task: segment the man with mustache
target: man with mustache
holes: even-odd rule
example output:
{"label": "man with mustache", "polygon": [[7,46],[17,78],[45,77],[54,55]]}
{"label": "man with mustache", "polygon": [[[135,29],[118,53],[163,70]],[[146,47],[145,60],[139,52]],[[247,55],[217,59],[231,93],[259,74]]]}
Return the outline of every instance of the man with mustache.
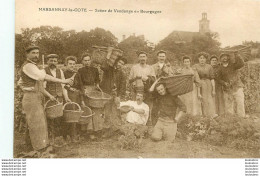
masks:
{"label": "man with mustache", "polygon": [[[173,70],[169,62],[168,60],[167,62],[166,51],[162,50],[161,50],[157,52],[157,56],[158,62],[153,65],[152,66],[155,72],[157,79],[161,77],[164,77],[173,76],[174,74]],[[156,100],[153,102],[153,106],[151,110],[151,117],[152,125],[155,125],[157,121],[158,117],[157,115],[158,111],[158,106]]]}
{"label": "man with mustache", "polygon": [[22,102],[23,110],[26,115],[26,119],[28,127],[31,144],[34,150],[38,152],[41,156],[45,153],[49,151],[49,141],[48,136],[47,123],[44,110],[44,96],[45,92],[43,85],[43,80],[63,84],[72,84],[74,80],[70,79],[59,79],[49,75],[44,72],[45,71],[38,68],[39,60],[39,46],[31,46],[26,49],[26,60],[22,66],[20,72],[20,79],[18,84],[21,88],[23,90],[24,94]]}
{"label": "man with mustache", "polygon": [[[56,100],[60,102],[63,102],[63,95],[66,102],[70,102],[71,101],[68,96],[67,90],[64,88],[64,84],[59,83],[55,83],[48,81],[46,81],[44,87],[45,85],[45,89],[47,92],[47,97],[51,100]],[[44,69],[46,73],[47,74],[52,76],[56,78],[64,80],[65,79],[64,74],[62,70],[57,68],[58,62],[58,57],[60,57],[56,54],[50,54],[48,55],[47,56],[47,61],[48,67],[47,67]],[[63,135],[62,134],[62,128],[61,130],[62,124],[62,117],[59,117],[59,118],[48,120],[48,125],[50,130],[50,134],[52,138],[52,142],[54,142],[55,137]]]}
{"label": "man with mustache", "polygon": [[[133,97],[131,98],[135,99],[136,96],[135,95],[137,91],[144,91],[144,95],[145,94],[149,91],[147,91],[155,80],[156,78],[156,76],[154,70],[151,66],[147,64],[147,53],[143,51],[142,51],[138,53],[138,57],[139,63],[133,66],[131,69],[129,77],[129,82],[132,86],[133,90]],[[137,90],[139,80],[140,81],[143,83],[143,88],[139,90]],[[146,97],[145,98],[146,100]]]}
{"label": "man with mustache", "polygon": [[120,102],[120,108],[119,108],[122,114],[121,116],[122,120],[122,124],[119,131],[126,135],[129,135],[129,133],[133,134],[138,138],[143,138],[148,131],[148,126],[146,126],[149,116],[149,106],[143,102],[144,97],[143,96],[143,92],[137,92],[136,94],[135,101],[130,100],[126,102]]}
{"label": "man with mustache", "polygon": [[135,101],[132,101],[130,100],[126,102],[122,102],[120,103],[120,107],[128,106],[131,108],[126,111],[124,111],[124,108],[121,109],[122,112],[127,112],[125,119],[126,121],[130,123],[142,125],[146,125],[149,115],[149,106],[143,102],[144,96],[143,98],[143,93],[139,92],[136,95]]}
{"label": "man with mustache", "polygon": [[[129,81],[131,89],[132,99],[134,100],[136,97],[136,93],[139,91],[144,92],[144,101],[150,108],[151,109],[152,108],[152,104],[151,95],[149,92],[149,89],[155,80],[156,78],[155,72],[152,66],[148,65],[147,62],[147,53],[143,51],[142,51],[138,53],[138,57],[139,63],[133,66],[131,69],[129,77]],[[150,118],[149,123],[151,123],[151,119]]]}
{"label": "man with mustache", "polygon": [[224,53],[220,55],[221,64],[219,69],[219,73],[217,77],[218,82],[223,86],[224,101],[225,107],[225,113],[231,114],[235,114],[240,117],[245,117],[244,96],[243,88],[243,84],[240,78],[239,69],[243,67],[244,66],[244,62],[242,58],[237,54],[239,53],[234,53],[233,55],[229,55],[229,54]]}
{"label": "man with mustache", "polygon": [[[49,99],[53,100],[57,99],[60,103],[63,99],[62,96],[64,96],[65,101],[68,102],[70,101],[67,91],[64,87],[64,84],[49,82],[51,81],[46,81],[45,83],[46,91],[50,94],[48,97]],[[60,57],[56,54],[51,54],[47,55],[47,61],[48,67],[47,67],[44,69],[46,73],[46,74],[50,75],[59,79],[65,79],[64,74],[62,70],[57,68],[58,62],[58,57]]]}

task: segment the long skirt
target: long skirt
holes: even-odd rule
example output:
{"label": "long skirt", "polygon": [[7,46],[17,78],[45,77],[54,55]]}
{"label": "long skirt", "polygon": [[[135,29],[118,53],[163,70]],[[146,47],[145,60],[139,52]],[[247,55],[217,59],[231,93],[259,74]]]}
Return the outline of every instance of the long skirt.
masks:
{"label": "long skirt", "polygon": [[44,110],[44,97],[42,93],[38,92],[25,92],[23,98],[22,102],[23,110],[24,111],[26,115],[26,119],[28,127],[32,146],[34,150],[39,150],[44,148],[48,146],[49,142],[48,138],[48,134],[47,123]]}
{"label": "long skirt", "polygon": [[208,79],[201,79],[201,88],[202,104],[202,114],[207,117],[211,117],[215,115],[215,103],[212,94],[212,85],[210,80]]}
{"label": "long skirt", "polygon": [[198,98],[197,86],[194,83],[193,85],[193,89],[192,91],[180,96],[179,96],[182,101],[185,105],[187,110],[187,114],[194,116],[202,115],[201,104],[201,102]]}
{"label": "long skirt", "polygon": [[219,83],[216,82],[215,84],[216,90],[216,94],[214,98],[215,102],[215,104],[216,114],[221,115],[223,115],[225,113],[224,102],[224,95],[222,87]]}

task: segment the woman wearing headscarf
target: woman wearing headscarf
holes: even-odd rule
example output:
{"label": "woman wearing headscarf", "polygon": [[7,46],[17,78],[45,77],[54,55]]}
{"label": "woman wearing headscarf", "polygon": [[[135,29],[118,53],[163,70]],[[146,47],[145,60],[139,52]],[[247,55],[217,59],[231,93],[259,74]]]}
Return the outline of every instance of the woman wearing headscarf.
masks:
{"label": "woman wearing headscarf", "polygon": [[200,52],[198,55],[198,59],[199,63],[194,65],[193,68],[198,72],[201,82],[201,94],[202,108],[202,112],[203,116],[208,117],[214,117],[215,115],[215,105],[213,97],[215,96],[215,86],[214,75],[214,71],[211,65],[207,64],[206,63],[206,62],[208,58],[208,54],[204,52]]}

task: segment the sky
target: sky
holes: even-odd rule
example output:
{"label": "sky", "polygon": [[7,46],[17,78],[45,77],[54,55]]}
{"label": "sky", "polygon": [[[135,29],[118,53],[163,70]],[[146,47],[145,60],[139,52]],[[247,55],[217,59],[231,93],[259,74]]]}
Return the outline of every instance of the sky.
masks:
{"label": "sky", "polygon": [[[15,32],[20,33],[22,28],[31,28],[43,25],[57,26],[61,27],[65,30],[88,31],[97,27],[100,27],[110,31],[121,41],[123,35],[129,36],[134,33],[137,35],[144,35],[147,40],[156,43],[168,36],[173,31],[184,31],[199,32],[199,22],[203,12],[206,12],[210,23],[210,30],[214,32],[218,32],[220,37],[219,39],[222,44],[222,47],[242,44],[242,41],[260,41],[260,0],[130,0],[111,0],[107,1],[101,0],[46,0],[42,1],[38,0],[16,0],[16,23]],[[95,12],[95,9],[111,10],[116,9],[123,10],[143,10],[162,11],[158,14],[148,14],[138,13],[134,14],[122,13]],[[86,8],[87,12],[53,12],[39,11],[39,8]],[[93,10],[92,12],[88,10]]]}

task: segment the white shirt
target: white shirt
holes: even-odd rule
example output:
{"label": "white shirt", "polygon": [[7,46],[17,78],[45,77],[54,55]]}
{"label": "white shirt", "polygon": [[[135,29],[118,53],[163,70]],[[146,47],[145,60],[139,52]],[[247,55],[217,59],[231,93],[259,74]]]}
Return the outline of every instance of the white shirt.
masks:
{"label": "white shirt", "polygon": [[159,61],[158,65],[159,64],[160,69],[162,69],[164,65],[164,63],[160,63]]}
{"label": "white shirt", "polygon": [[28,64],[24,65],[23,70],[24,73],[31,78],[35,80],[40,81],[44,80],[44,79],[46,75],[45,71],[44,70],[40,70],[36,65],[31,63],[26,63]]}
{"label": "white shirt", "polygon": [[130,80],[136,78],[137,76],[141,76],[143,78],[150,76],[154,76],[152,77],[156,78],[155,72],[152,66],[145,64],[147,65],[142,66],[139,64],[135,64],[137,65],[134,65],[131,69],[129,77]]}
{"label": "white shirt", "polygon": [[130,101],[130,100],[126,102],[120,102],[120,107],[125,106],[131,106],[135,108],[136,109],[141,109],[145,111],[145,113],[143,114],[139,114],[135,112],[131,111],[128,112],[126,116],[126,121],[128,121],[130,123],[145,125],[146,125],[149,115],[149,106],[147,104],[143,103],[139,105],[138,105],[136,101]]}

